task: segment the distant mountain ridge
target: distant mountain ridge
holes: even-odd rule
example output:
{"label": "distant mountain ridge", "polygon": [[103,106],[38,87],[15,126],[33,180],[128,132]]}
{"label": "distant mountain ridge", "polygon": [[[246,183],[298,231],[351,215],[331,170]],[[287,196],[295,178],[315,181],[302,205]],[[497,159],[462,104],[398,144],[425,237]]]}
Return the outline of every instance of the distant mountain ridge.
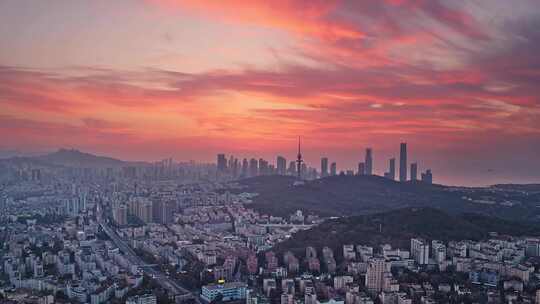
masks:
{"label": "distant mountain ridge", "polygon": [[540,184],[496,184],[491,186],[493,188],[518,191],[523,191],[540,192]]}
{"label": "distant mountain ridge", "polygon": [[121,160],[109,157],[103,156],[98,156],[93,154],[82,152],[78,150],[74,149],[64,149],[62,148],[57,151],[52,153],[40,156],[34,157],[43,162],[69,167],[117,167],[126,165],[126,162]]}
{"label": "distant mountain ridge", "polygon": [[65,167],[88,168],[115,168],[132,165],[144,165],[144,162],[130,162],[106,156],[101,156],[80,151],[76,149],[69,149],[61,148],[54,152],[42,155],[34,156],[17,156],[8,158],[0,159],[0,165],[7,166],[11,165],[20,166],[28,165],[38,167]]}

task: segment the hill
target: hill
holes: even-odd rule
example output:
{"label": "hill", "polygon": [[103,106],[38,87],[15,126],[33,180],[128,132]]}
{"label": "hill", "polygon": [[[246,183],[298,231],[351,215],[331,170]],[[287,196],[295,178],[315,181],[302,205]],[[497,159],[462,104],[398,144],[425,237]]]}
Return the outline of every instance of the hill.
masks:
{"label": "hill", "polygon": [[532,221],[540,219],[540,209],[535,206],[540,203],[540,193],[518,192],[511,190],[496,188],[474,188],[452,187],[414,182],[401,183],[378,176],[333,176],[305,182],[302,186],[293,186],[294,178],[287,176],[260,176],[239,181],[244,191],[259,193],[254,199],[251,207],[263,213],[286,217],[298,210],[323,216],[343,216],[369,214],[408,207],[432,207],[441,209],[454,214],[466,212],[477,213],[509,219],[515,219]]}
{"label": "hill", "polygon": [[16,176],[21,169],[34,168],[41,169],[49,173],[63,170],[67,168],[91,168],[95,169],[116,168],[127,166],[144,166],[148,163],[140,162],[128,162],[109,157],[95,155],[72,149],[59,149],[58,151],[48,154],[36,156],[26,156],[22,157],[18,156],[9,158],[0,159],[0,182],[12,180],[13,177]]}
{"label": "hill", "polygon": [[43,155],[27,157],[15,157],[0,159],[0,167],[19,167],[27,165],[42,168],[63,168],[67,167],[86,168],[105,168],[112,167],[112,168],[124,166],[132,164],[144,164],[128,162],[113,158],[104,156],[99,156],[92,154],[83,152],[73,149],[59,149],[58,151]]}
{"label": "hill", "polygon": [[323,246],[328,246],[341,254],[343,244],[361,244],[375,246],[387,243],[400,248],[409,248],[410,239],[414,237],[421,237],[429,240],[436,239],[445,241],[456,240],[478,240],[487,238],[490,232],[496,232],[500,234],[520,236],[527,235],[540,235],[540,225],[523,224],[475,214],[452,215],[435,208],[405,208],[387,212],[368,215],[354,216],[328,220],[312,229],[296,233],[289,239],[277,245],[274,249],[280,253],[289,250],[302,255],[306,246],[313,246],[320,250]]}
{"label": "hill", "polygon": [[59,149],[58,151],[48,154],[40,156],[34,157],[34,159],[42,162],[57,165],[68,167],[117,167],[122,166],[126,164],[124,161],[112,158],[111,157],[99,156],[88,153],[86,153],[73,149]]}
{"label": "hill", "polygon": [[302,186],[293,186],[294,177],[284,176],[261,176],[255,178],[243,180],[242,183],[251,191],[259,193],[254,206],[262,212],[285,216],[299,209],[316,213],[325,216],[337,216],[364,213],[371,213],[394,208],[401,208],[409,206],[421,206],[432,204],[434,195],[444,196],[444,201],[461,199],[449,193],[442,193],[439,186],[434,186],[418,183],[400,183],[377,176],[333,176],[305,182]]}

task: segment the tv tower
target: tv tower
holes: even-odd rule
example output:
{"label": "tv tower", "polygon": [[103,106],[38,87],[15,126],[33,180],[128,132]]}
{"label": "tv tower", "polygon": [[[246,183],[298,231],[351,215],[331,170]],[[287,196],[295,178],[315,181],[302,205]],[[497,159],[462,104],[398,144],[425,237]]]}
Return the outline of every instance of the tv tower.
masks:
{"label": "tv tower", "polygon": [[301,151],[300,140],[300,135],[298,138],[298,151],[296,163],[297,163],[297,178],[299,182],[301,179],[301,166],[303,162]]}

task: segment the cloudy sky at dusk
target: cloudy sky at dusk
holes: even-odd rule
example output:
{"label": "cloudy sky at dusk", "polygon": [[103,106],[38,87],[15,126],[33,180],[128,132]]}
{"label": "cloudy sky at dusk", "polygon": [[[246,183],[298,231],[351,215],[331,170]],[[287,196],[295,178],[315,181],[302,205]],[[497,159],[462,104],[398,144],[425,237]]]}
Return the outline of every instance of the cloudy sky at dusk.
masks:
{"label": "cloudy sky at dusk", "polygon": [[538,0],[446,0],[324,0],[294,1],[134,0],[52,1],[0,0],[0,152],[42,153],[65,147],[132,160],[156,160],[169,157],[179,160],[213,161],[219,152],[245,157],[265,157],[273,160],[278,153],[292,159],[295,153],[296,136],[303,135],[306,160],[317,167],[321,156],[328,156],[340,169],[353,168],[363,157],[365,147],[373,147],[377,174],[386,170],[388,157],[398,157],[400,141],[406,141],[409,146],[409,160],[418,162],[421,170],[433,169],[435,182],[455,184],[487,184],[499,182],[540,182],[540,5]]}

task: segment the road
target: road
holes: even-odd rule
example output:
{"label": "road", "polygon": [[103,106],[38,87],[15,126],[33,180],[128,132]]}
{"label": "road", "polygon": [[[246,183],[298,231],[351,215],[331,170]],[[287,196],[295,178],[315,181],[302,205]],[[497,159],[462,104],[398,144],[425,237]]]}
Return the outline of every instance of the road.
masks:
{"label": "road", "polygon": [[151,276],[164,288],[174,295],[178,299],[182,300],[193,299],[198,303],[199,303],[198,297],[188,290],[179,285],[177,282],[167,276],[159,270],[144,262],[129,245],[124,242],[108,224],[103,221],[99,221],[100,226],[107,235],[112,241],[125,255],[129,262],[133,265],[139,266],[145,273]]}
{"label": "road", "polygon": [[269,224],[261,224],[261,226],[272,228],[297,228],[301,230],[306,230],[311,228],[315,225],[309,224],[273,224],[267,223]]}

